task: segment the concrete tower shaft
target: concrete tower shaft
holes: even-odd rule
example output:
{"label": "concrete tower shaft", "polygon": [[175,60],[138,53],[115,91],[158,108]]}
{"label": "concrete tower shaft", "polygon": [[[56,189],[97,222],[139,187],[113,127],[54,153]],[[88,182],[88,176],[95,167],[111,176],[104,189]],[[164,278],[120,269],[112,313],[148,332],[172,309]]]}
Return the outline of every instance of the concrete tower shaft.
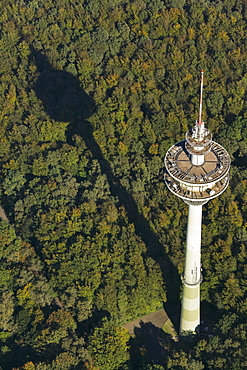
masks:
{"label": "concrete tower shaft", "polygon": [[202,205],[194,205],[190,204],[188,214],[186,249],[184,276],[182,277],[183,285],[183,294],[181,312],[180,332],[183,336],[183,332],[195,332],[195,330],[200,324],[200,284],[202,280],[201,269],[201,237],[202,215]]}
{"label": "concrete tower shaft", "polygon": [[189,206],[186,246],[185,265],[184,274],[182,278],[183,284],[183,294],[180,327],[180,335],[186,335],[189,333],[195,333],[200,323],[200,284],[202,280],[201,273],[201,235],[202,213],[202,205],[206,204],[209,200],[218,196],[227,188],[229,181],[230,157],[226,150],[220,145],[212,140],[212,134],[205,126],[202,120],[202,105],[203,77],[204,73],[202,70],[201,77],[201,88],[200,97],[199,118],[194,127],[186,133],[186,139],[172,146],[167,152],[164,160],[166,171],[164,177],[165,182],[169,190],[175,195],[184,200]]}

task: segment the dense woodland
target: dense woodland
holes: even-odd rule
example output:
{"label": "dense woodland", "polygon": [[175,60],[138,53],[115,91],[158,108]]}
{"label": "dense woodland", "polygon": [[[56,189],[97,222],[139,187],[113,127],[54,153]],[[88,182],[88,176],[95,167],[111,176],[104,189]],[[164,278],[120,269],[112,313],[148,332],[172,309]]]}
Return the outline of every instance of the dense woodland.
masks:
{"label": "dense woodland", "polygon": [[[0,202],[10,222],[0,221],[1,254],[0,275],[0,365],[3,370],[157,370],[243,369],[247,367],[247,229],[246,161],[247,153],[247,2],[243,0],[135,0],[31,0],[1,0],[0,5],[0,165]],[[160,361],[150,360],[135,338],[131,338],[122,324],[155,310],[165,304],[178,302],[181,288],[180,276],[183,270],[187,214],[187,205],[168,192],[163,181],[164,166],[163,161],[167,149],[174,143],[183,139],[186,131],[193,126],[198,114],[200,69],[205,69],[203,119],[217,141],[229,151],[232,161],[230,185],[226,192],[203,207],[202,258],[203,268],[202,301],[211,308],[210,316],[218,315],[212,324],[212,336],[198,336],[189,347],[173,340],[164,334],[165,352]]]}

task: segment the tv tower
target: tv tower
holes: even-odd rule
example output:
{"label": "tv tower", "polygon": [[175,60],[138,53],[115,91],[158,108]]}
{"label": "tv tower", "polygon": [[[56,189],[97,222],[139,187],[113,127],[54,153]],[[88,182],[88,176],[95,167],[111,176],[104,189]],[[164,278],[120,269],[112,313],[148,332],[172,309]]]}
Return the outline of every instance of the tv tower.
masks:
{"label": "tv tower", "polygon": [[202,215],[202,205],[206,204],[209,200],[218,196],[227,188],[229,181],[230,157],[226,150],[220,145],[212,140],[212,134],[204,125],[202,118],[202,105],[203,81],[204,71],[201,71],[200,101],[199,110],[199,118],[194,127],[186,133],[186,139],[173,145],[168,151],[165,157],[165,164],[166,172],[164,177],[166,185],[171,192],[182,199],[189,206],[188,215],[185,263],[184,273],[182,277],[183,287],[183,293],[180,324],[180,335],[184,336],[195,333],[200,323],[200,285],[202,281],[201,268],[201,237]]}

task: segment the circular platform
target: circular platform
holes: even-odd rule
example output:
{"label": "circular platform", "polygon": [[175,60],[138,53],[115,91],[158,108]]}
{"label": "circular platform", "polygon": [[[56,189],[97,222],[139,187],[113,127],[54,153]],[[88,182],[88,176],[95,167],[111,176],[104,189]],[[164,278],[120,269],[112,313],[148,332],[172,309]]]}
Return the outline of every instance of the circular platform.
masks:
{"label": "circular platform", "polygon": [[228,153],[222,146],[217,143],[212,141],[210,149],[204,156],[204,163],[200,165],[193,165],[190,159],[190,155],[186,148],[186,139],[172,146],[168,151],[165,157],[165,168],[166,166],[165,182],[171,192],[185,200],[192,201],[195,205],[195,202],[204,203],[211,199],[216,197],[222,193],[226,188],[229,182],[228,175],[230,167],[230,158]]}

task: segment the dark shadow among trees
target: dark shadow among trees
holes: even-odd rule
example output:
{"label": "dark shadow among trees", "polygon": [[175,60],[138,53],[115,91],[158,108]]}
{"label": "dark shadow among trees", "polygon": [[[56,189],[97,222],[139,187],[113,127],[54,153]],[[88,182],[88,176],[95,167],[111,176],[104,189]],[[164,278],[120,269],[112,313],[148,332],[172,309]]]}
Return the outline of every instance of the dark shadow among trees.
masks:
{"label": "dark shadow among trees", "polygon": [[162,329],[157,327],[150,322],[147,323],[141,322],[140,327],[136,327],[134,331],[135,335],[135,340],[139,348],[143,348],[146,356],[149,363],[163,365],[165,364],[165,360],[169,352],[169,339],[171,340],[169,335],[165,333]]}
{"label": "dark shadow among trees", "polygon": [[54,69],[50,64],[46,55],[36,50],[32,47],[31,50],[40,74],[39,78],[33,87],[38,97],[42,102],[46,113],[53,119],[58,121],[69,122],[67,130],[67,141],[71,144],[71,138],[76,134],[82,137],[93,157],[99,161],[102,173],[106,175],[110,187],[111,195],[118,198],[119,206],[123,205],[127,213],[129,222],[134,224],[136,232],[141,238],[146,245],[148,255],[156,261],[160,266],[167,289],[167,301],[179,302],[179,295],[180,279],[175,267],[166,253],[165,253],[163,245],[159,242],[158,238],[152,230],[147,220],[138,211],[137,205],[133,197],[121,184],[118,178],[114,175],[110,164],[104,157],[100,148],[93,135],[93,127],[87,119],[95,112],[97,108],[93,99],[82,88],[77,78],[70,73]]}

